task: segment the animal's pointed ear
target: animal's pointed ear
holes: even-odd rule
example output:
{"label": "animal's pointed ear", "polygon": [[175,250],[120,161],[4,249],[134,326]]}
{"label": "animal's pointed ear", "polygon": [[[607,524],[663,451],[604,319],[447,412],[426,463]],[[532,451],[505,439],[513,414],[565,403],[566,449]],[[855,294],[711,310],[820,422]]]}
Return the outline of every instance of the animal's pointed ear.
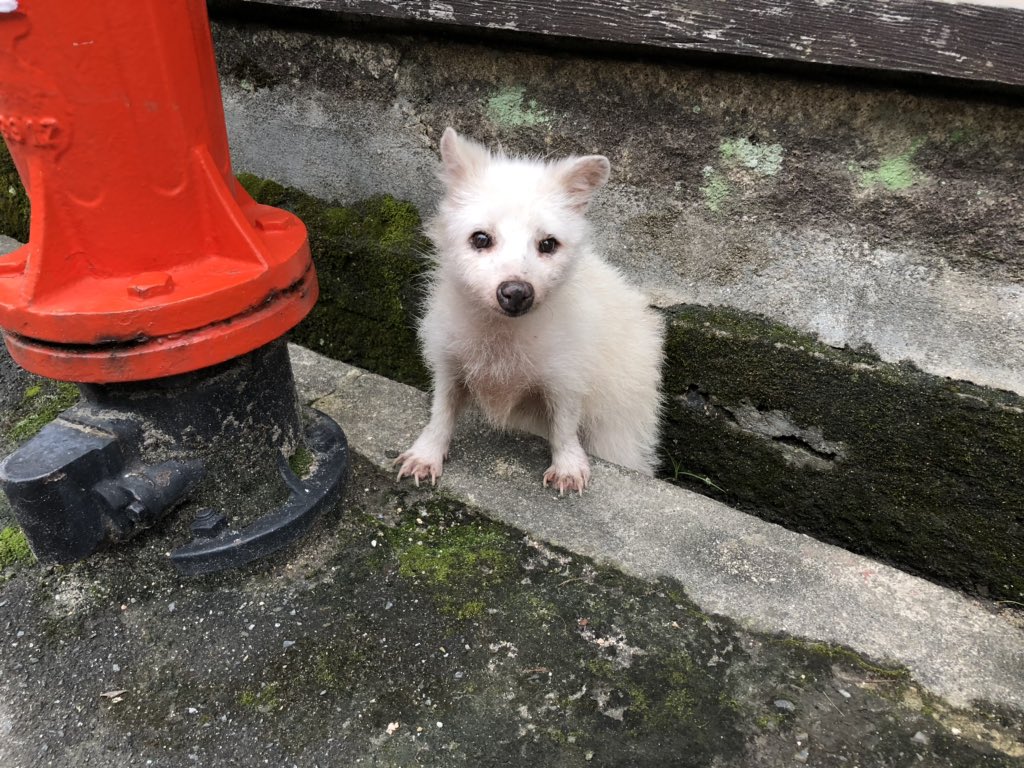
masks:
{"label": "animal's pointed ear", "polygon": [[594,191],[606,183],[610,174],[610,161],[603,155],[589,155],[583,157],[566,159],[560,163],[560,176],[565,189],[573,206],[581,211],[587,207]]}
{"label": "animal's pointed ear", "polygon": [[490,155],[487,149],[473,141],[462,137],[451,127],[447,127],[443,133],[440,142],[440,149],[443,167],[442,179],[449,185],[462,181],[478,172],[489,162]]}

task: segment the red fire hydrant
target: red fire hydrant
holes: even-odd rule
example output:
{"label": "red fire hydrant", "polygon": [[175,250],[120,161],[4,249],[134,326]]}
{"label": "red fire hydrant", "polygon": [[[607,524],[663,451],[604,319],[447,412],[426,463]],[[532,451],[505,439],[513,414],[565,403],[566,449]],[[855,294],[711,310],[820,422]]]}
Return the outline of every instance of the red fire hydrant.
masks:
{"label": "red fire hydrant", "polygon": [[[282,335],[307,315],[318,295],[304,224],[290,212],[256,204],[233,178],[211,37],[203,0],[0,0],[0,129],[31,199],[30,243],[0,259],[0,326],[13,359],[34,374],[80,383],[85,400],[0,465],[0,479],[39,559],[63,561],[84,556],[105,542],[127,537],[188,497],[210,489],[214,503],[245,507],[235,498],[259,495],[250,484],[225,497],[231,477],[201,480],[213,472],[259,478],[265,473],[252,462],[272,461],[292,499],[272,515],[240,528],[214,509],[202,508],[193,527],[197,541],[177,552],[176,563],[190,573],[233,565],[280,547],[308,525],[308,516],[339,495],[344,466],[344,435],[323,414],[299,413]],[[316,472],[297,478],[284,459],[309,450]],[[74,474],[73,485],[54,496],[52,485]]]}
{"label": "red fire hydrant", "polygon": [[291,213],[254,203],[232,175],[213,49],[203,0],[91,0],[84,2],[18,0],[16,10],[0,13],[0,128],[31,199],[31,240],[26,246],[0,259],[0,321],[11,355],[26,369],[45,376],[79,382],[108,382],[150,379],[203,368],[257,348],[291,329],[313,306],[318,291],[303,224]]}

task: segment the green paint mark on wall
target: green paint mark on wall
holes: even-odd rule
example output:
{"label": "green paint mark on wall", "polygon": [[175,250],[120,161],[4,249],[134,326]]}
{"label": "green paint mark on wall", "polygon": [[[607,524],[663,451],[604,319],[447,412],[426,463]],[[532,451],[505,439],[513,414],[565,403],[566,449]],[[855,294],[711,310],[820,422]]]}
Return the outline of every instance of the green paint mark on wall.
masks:
{"label": "green paint mark on wall", "polygon": [[509,127],[532,127],[550,122],[550,118],[546,111],[539,107],[535,99],[525,100],[525,87],[519,86],[502,89],[488,100],[486,109],[488,117],[494,122]]}
{"label": "green paint mark on wall", "polygon": [[922,176],[913,163],[913,158],[923,142],[923,138],[914,141],[910,149],[902,154],[883,159],[876,170],[868,171],[862,171],[860,175],[860,183],[862,187],[868,189],[881,186],[889,190],[896,191],[907,189],[920,181]]}
{"label": "green paint mark on wall", "polygon": [[723,161],[732,166],[747,169],[760,176],[775,176],[781,168],[784,151],[780,144],[756,144],[745,138],[737,138],[724,140],[720,145],[720,154]]}
{"label": "green paint mark on wall", "polygon": [[705,183],[699,190],[704,199],[706,207],[715,212],[719,212],[725,204],[731,193],[731,186],[723,174],[710,166],[706,166],[703,170]]}

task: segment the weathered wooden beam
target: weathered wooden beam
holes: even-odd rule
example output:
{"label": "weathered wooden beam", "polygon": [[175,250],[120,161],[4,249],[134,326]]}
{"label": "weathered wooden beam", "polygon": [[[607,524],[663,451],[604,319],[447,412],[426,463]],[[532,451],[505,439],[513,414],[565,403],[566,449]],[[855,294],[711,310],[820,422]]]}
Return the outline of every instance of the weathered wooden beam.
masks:
{"label": "weathered wooden beam", "polygon": [[969,3],[956,0],[580,0],[571,3],[558,0],[247,0],[251,2],[356,14],[390,19],[478,27],[634,45],[927,74],[1013,85],[1024,85],[1024,2],[1013,0],[981,0]]}

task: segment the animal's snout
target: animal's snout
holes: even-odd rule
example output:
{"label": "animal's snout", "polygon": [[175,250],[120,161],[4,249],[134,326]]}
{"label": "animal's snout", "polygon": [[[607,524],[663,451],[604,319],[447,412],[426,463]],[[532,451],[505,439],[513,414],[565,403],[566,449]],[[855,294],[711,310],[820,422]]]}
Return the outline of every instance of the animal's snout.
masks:
{"label": "animal's snout", "polygon": [[522,315],[529,310],[533,303],[534,297],[534,288],[530,283],[519,281],[504,281],[497,288],[497,298],[499,305],[504,312],[510,316]]}

